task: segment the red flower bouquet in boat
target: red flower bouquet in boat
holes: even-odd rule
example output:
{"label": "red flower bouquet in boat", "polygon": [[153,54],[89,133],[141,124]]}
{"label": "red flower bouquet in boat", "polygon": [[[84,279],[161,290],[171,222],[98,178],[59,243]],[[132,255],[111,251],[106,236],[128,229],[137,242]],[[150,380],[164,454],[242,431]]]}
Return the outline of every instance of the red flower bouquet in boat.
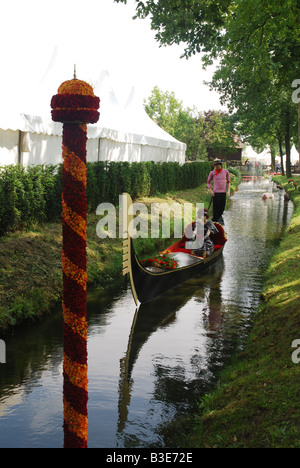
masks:
{"label": "red flower bouquet in boat", "polygon": [[176,261],[164,253],[165,254],[161,253],[157,256],[149,259],[146,259],[141,261],[141,265],[145,268],[146,267],[154,267],[159,268],[165,270],[175,270],[178,266]]}

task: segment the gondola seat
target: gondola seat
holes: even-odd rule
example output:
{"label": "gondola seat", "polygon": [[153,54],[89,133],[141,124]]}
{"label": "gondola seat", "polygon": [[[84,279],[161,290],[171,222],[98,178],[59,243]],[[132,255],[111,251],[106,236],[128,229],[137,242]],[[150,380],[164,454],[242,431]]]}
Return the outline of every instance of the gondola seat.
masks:
{"label": "gondola seat", "polygon": [[[225,231],[222,225],[218,223],[215,223],[216,226],[219,232],[215,234],[211,234],[210,238],[211,238],[214,244],[214,250],[217,251],[221,249],[223,247],[227,240],[226,236]],[[189,239],[184,235],[181,240],[176,243],[171,247],[167,250],[173,252],[181,252],[189,254],[191,254],[191,249],[187,249],[185,248],[185,244]]]}

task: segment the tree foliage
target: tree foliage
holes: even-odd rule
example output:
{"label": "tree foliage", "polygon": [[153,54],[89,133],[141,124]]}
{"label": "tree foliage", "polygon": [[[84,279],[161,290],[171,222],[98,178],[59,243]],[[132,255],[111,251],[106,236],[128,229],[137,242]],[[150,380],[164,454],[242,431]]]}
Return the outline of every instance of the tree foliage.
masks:
{"label": "tree foliage", "polygon": [[229,21],[224,39],[224,49],[220,59],[220,65],[212,82],[212,87],[218,90],[224,102],[228,103],[239,124],[239,130],[247,141],[255,147],[258,141],[264,142],[264,146],[269,146],[272,156],[277,153],[281,155],[286,154],[288,175],[290,175],[290,159],[291,147],[293,143],[297,144],[297,108],[292,101],[291,97],[292,93],[291,84],[298,71],[298,62],[300,55],[299,22],[299,6],[289,0],[278,2],[271,0],[267,2],[256,0],[240,0],[234,14],[234,20]]}
{"label": "tree foliage", "polygon": [[[151,28],[156,31],[156,39],[162,45],[168,45],[185,43],[186,47],[184,55],[188,57],[194,54],[204,51],[208,51],[210,46],[220,43],[222,36],[222,31],[224,27],[228,10],[233,0],[148,0],[144,1],[136,0],[136,14],[135,18],[142,18],[151,17]],[[127,3],[127,0],[115,0],[116,2]]]}
{"label": "tree foliage", "polygon": [[[275,140],[279,152],[285,151],[287,158],[287,170],[290,171],[290,147],[294,143],[298,146],[300,128],[297,135],[297,107],[292,101],[292,81],[299,79],[300,37],[300,0],[200,0],[136,0],[136,17],[141,18],[150,17],[152,29],[156,30],[156,38],[161,45],[184,44],[185,48],[184,56],[189,57],[193,54],[202,52],[202,59],[205,66],[218,59],[219,66],[210,86],[219,91],[223,103],[227,103],[231,112],[237,115],[235,119],[244,137],[254,144],[264,141],[266,146],[272,146]],[[125,4],[128,0],[114,0]]]}
{"label": "tree foliage", "polygon": [[162,128],[168,133],[178,140],[187,144],[187,148],[186,155],[188,160],[203,160],[207,159],[207,151],[202,137],[203,133],[203,119],[196,109],[184,108],[182,101],[178,101],[174,93],[168,91],[164,92],[155,86],[148,100],[145,104],[145,109],[148,115]]}
{"label": "tree foliage", "polygon": [[175,138],[187,144],[187,149],[186,153],[187,159],[192,161],[199,160],[207,160],[208,154],[231,153],[235,148],[233,138],[234,129],[230,118],[224,113],[216,111],[210,111],[202,113],[196,109],[184,108],[182,101],[178,101],[174,92],[163,92],[156,86],[152,91],[151,95],[145,105],[145,109],[147,113],[158,125]]}

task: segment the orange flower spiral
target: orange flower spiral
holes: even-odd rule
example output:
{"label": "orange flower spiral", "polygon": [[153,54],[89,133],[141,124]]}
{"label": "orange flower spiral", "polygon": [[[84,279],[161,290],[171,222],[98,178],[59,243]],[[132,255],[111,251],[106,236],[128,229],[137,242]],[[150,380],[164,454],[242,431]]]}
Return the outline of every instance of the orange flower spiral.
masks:
{"label": "orange flower spiral", "polygon": [[51,100],[53,120],[63,122],[63,142],[62,146],[63,164],[63,183],[62,206],[63,230],[63,251],[62,255],[63,277],[63,316],[64,338],[64,363],[63,367],[64,379],[63,395],[64,407],[64,448],[86,448],[88,439],[88,415],[87,411],[88,391],[87,340],[86,297],[87,278],[86,265],[86,227],[87,223],[86,176],[86,153],[87,131],[86,123],[95,123],[98,119],[99,98],[95,97],[91,86],[80,80],[74,79],[61,84],[56,95]]}

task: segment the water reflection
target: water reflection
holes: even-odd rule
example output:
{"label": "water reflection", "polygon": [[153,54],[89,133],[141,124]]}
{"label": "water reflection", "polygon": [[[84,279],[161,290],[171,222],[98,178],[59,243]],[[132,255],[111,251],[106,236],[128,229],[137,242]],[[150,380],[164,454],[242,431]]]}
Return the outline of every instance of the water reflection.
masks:
{"label": "water reflection", "polygon": [[[222,261],[213,266],[209,276],[194,279],[150,304],[144,305],[137,313],[130,291],[121,284],[110,292],[90,291],[88,309],[89,330],[88,339],[89,371],[89,447],[121,447],[162,446],[167,442],[162,427],[172,419],[195,409],[197,398],[208,392],[215,383],[220,370],[226,366],[233,352],[244,347],[251,325],[252,317],[259,303],[263,272],[292,215],[292,205],[284,203],[282,192],[274,192],[274,200],[263,201],[261,196],[267,189],[266,185],[248,184],[241,185],[239,192],[233,197],[225,218],[228,239]],[[62,331],[61,314],[59,310],[56,316],[17,332],[7,340],[7,364],[0,367],[0,447],[61,447],[63,442],[62,425]]]}
{"label": "water reflection", "polygon": [[[121,360],[121,368],[119,409],[120,411],[118,429],[119,434],[124,430],[128,414],[128,406],[130,402],[132,389],[134,381],[132,377],[133,369],[142,348],[149,340],[152,334],[159,329],[166,330],[170,327],[175,326],[177,318],[176,313],[184,307],[195,295],[196,291],[199,303],[205,300],[207,286],[211,281],[215,279],[217,285],[220,281],[223,266],[223,259],[209,269],[206,277],[199,277],[192,280],[150,303],[142,305],[136,310],[133,321],[128,343],[126,355]],[[166,363],[161,367],[161,356],[156,358],[155,373],[158,383],[155,390],[156,400],[161,393],[164,400],[168,401],[168,389],[167,380],[163,385],[160,378],[162,373],[162,369],[167,370]],[[213,313],[208,315],[209,327],[215,331],[216,324],[219,319],[219,314]],[[185,375],[185,370],[180,368],[180,359],[177,357],[176,378],[180,383],[179,375]],[[190,358],[192,366],[195,366],[198,355],[195,355]],[[181,393],[178,384],[177,393],[177,404],[183,398],[178,398]],[[187,403],[186,398],[187,394],[185,390],[183,400]],[[189,333],[186,332],[187,341]],[[184,329],[183,326],[181,329],[183,334]],[[214,288],[209,288],[212,292]],[[163,380],[167,377],[163,375]],[[190,334],[194,333],[193,329]],[[182,335],[180,338],[185,339]]]}
{"label": "water reflection", "polygon": [[61,392],[62,384],[62,329],[61,316],[56,315],[42,323],[29,326],[22,330],[17,330],[12,337],[6,337],[7,351],[7,364],[0,366],[0,440],[1,447],[42,447],[61,446],[62,406]]}
{"label": "water reflection", "polygon": [[[172,304],[171,309],[173,319],[157,328],[152,328],[143,346],[134,361],[128,359],[130,387],[126,402],[130,409],[120,415],[119,434],[119,443],[123,446],[145,445],[158,446],[168,443],[161,428],[172,419],[195,409],[197,398],[210,391],[217,379],[219,371],[224,368],[235,351],[243,349],[251,327],[253,313],[257,310],[262,283],[262,277],[270,257],[283,234],[284,230],[292,215],[292,206],[285,203],[282,194],[276,192],[273,200],[263,201],[261,197],[266,188],[265,184],[243,184],[231,201],[230,209],[225,216],[226,229],[229,234],[224,254],[224,267],[216,274],[211,274],[209,278],[196,279],[177,290],[177,294],[185,300],[176,299],[177,307]],[[146,326],[146,316],[156,312],[159,318],[168,313],[167,302],[172,303],[174,292],[163,303],[162,298],[148,310],[141,310],[141,322]],[[135,382],[142,379],[145,373],[150,374],[148,393],[145,397],[137,390]],[[135,408],[140,408],[144,399],[144,409],[142,415]],[[187,294],[190,287],[192,294]],[[134,339],[130,346],[134,347]]]}

